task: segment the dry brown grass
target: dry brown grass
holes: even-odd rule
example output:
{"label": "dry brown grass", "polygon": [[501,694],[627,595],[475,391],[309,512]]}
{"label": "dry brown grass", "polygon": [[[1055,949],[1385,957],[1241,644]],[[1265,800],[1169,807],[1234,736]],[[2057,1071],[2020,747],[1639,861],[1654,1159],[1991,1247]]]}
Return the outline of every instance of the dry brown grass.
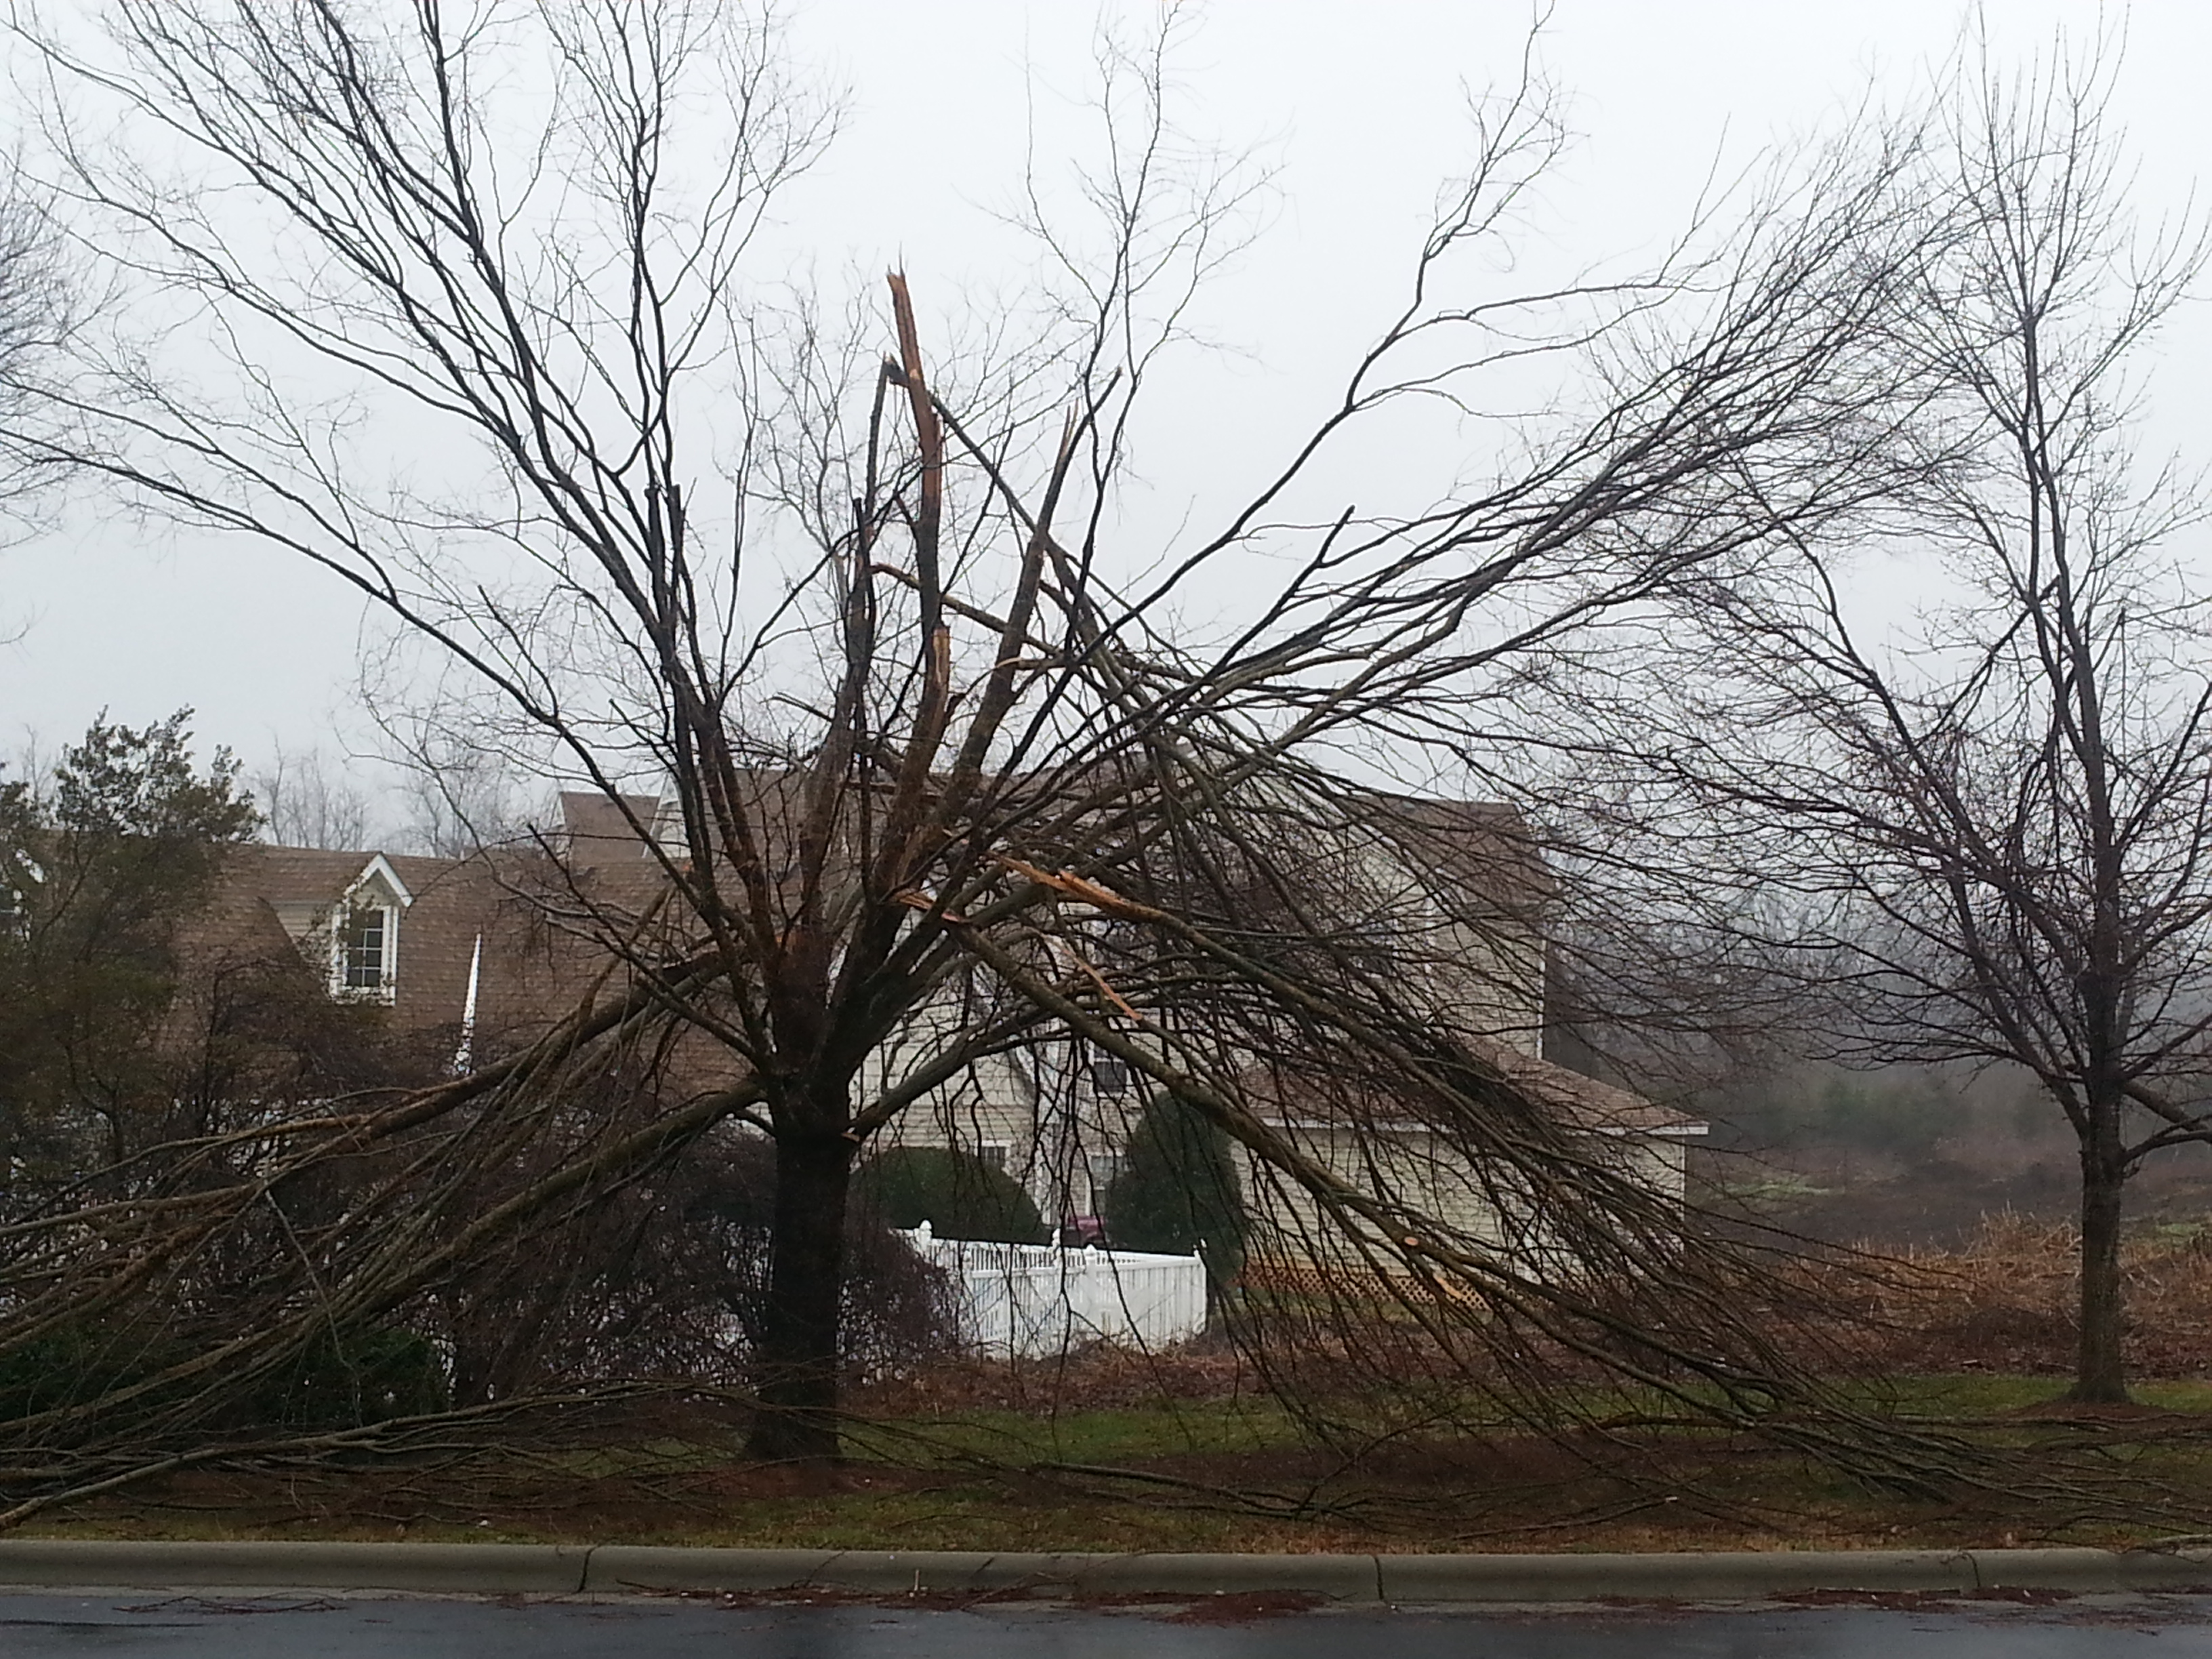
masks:
{"label": "dry brown grass", "polygon": [[[1914,1251],[1862,1263],[1867,1273],[1836,1273],[1829,1285],[1858,1322],[1856,1368],[1872,1372],[1982,1371],[2059,1376],[2071,1370],[2075,1358],[2078,1236],[2071,1227],[2002,1212],[1984,1218],[1979,1229],[1956,1249]],[[2146,1378],[2179,1379],[2212,1376],[2212,1230],[2165,1230],[2131,1239],[2124,1252],[2127,1305],[2127,1356],[2131,1372]]]}

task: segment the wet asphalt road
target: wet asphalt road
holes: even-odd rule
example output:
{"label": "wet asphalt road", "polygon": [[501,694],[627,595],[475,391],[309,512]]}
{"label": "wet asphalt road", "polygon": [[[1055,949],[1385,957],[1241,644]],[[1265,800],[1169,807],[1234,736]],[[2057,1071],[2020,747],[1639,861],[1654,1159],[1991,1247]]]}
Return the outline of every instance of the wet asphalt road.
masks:
{"label": "wet asphalt road", "polygon": [[962,1610],[884,1605],[790,1606],[684,1601],[533,1601],[271,1595],[234,1600],[144,1591],[125,1594],[0,1593],[0,1656],[44,1659],[52,1656],[219,1656],[221,1659],[2212,1659],[2212,1596],[2087,1596],[2038,1607],[1972,1601],[1905,1601],[1903,1605],[1731,1607],[1419,1608],[1278,1613],[1235,1605],[1091,1609],[1002,1604]]}

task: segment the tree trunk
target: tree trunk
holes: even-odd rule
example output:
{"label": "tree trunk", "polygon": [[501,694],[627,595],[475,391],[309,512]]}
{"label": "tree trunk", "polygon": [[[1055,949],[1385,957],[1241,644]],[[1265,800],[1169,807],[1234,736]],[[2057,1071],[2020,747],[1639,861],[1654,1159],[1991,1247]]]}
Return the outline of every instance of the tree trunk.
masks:
{"label": "tree trunk", "polygon": [[2129,1399],[2121,1344],[2124,1308],[2119,1251],[2126,1165],[2120,1153],[2118,1122],[2106,1125],[2100,1112],[2092,1133],[2083,1139],[2081,1149],[2081,1182],[2078,1356],[2075,1382],[2068,1398],[2083,1403],[2123,1403]]}
{"label": "tree trunk", "polygon": [[779,1134],[775,1145],[775,1188],[768,1297],[753,1366],[753,1383],[759,1406],[745,1451],[749,1457],[764,1461],[829,1460],[840,1454],[836,1414],[846,1211],[854,1146],[837,1129],[823,1128]]}

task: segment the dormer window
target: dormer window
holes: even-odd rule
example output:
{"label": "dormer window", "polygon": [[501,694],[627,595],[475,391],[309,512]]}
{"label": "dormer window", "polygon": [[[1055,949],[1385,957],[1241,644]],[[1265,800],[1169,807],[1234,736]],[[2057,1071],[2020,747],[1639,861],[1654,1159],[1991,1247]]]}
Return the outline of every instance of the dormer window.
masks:
{"label": "dormer window", "polygon": [[412,896],[386,859],[379,855],[363,870],[328,914],[330,991],[336,1000],[392,1002],[395,999],[398,969],[399,921],[402,912],[413,902]]}

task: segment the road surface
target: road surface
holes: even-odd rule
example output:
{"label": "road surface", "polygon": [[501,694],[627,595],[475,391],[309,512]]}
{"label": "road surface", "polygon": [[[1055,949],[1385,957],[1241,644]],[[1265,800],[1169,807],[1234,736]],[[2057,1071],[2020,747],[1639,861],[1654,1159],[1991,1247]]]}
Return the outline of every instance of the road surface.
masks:
{"label": "road surface", "polygon": [[0,1591],[0,1654],[9,1659],[214,1656],[225,1659],[2212,1659],[2212,1595],[2087,1595],[2032,1604],[1911,1596],[1820,1598],[1813,1604],[1308,1609],[1268,1596],[1110,1607],[852,1601],[806,1605],[731,1598],[542,1600],[302,1594],[240,1595]]}

